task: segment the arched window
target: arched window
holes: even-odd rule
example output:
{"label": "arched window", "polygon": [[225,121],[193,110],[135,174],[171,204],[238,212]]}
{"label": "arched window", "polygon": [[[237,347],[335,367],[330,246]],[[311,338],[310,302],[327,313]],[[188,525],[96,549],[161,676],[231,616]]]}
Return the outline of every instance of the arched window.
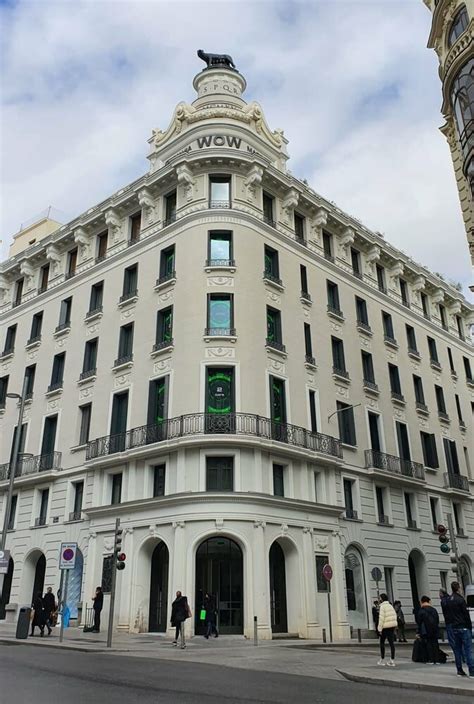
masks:
{"label": "arched window", "polygon": [[451,47],[461,34],[466,30],[469,23],[469,16],[468,18],[466,7],[462,6],[459,10],[454,17],[449,31],[448,38],[448,47]]}
{"label": "arched window", "polygon": [[465,156],[473,145],[474,137],[474,58],[471,58],[460,70],[453,82],[451,93],[452,106],[456,121],[462,148]]}

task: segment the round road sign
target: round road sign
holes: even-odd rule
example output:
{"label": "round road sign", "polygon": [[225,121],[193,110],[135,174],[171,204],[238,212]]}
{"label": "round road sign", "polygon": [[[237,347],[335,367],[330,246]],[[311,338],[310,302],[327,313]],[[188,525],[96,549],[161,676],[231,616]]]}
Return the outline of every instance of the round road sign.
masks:
{"label": "round road sign", "polygon": [[371,575],[374,580],[374,581],[378,582],[381,581],[382,577],[382,573],[379,567],[374,567],[371,572]]}
{"label": "round road sign", "polygon": [[333,576],[333,572],[332,568],[329,564],[325,564],[322,570],[322,574],[325,580],[329,582],[331,580]]}
{"label": "round road sign", "polygon": [[63,552],[63,560],[67,562],[71,561],[74,557],[75,553],[73,552],[75,551],[70,548],[66,548]]}

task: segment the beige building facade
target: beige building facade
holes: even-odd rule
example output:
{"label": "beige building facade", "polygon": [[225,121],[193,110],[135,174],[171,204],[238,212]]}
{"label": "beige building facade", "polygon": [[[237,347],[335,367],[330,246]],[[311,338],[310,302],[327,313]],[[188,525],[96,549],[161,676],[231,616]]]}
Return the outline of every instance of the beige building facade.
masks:
{"label": "beige building facade", "polygon": [[351,628],[372,628],[370,607],[377,590],[370,571],[378,566],[383,574],[379,587],[403,602],[407,615],[424,591],[433,595],[454,576],[449,557],[441,554],[435,525],[454,515],[466,582],[473,581],[474,525],[472,446],[474,387],[472,349],[469,331],[474,311],[460,293],[290,175],[284,132],[268,128],[261,106],[243,100],[246,83],[240,72],[217,64],[195,76],[196,101],[178,104],[167,131],[152,131],[148,173],[74,220],[18,251],[0,265],[2,350],[0,360],[0,507],[4,512],[9,463],[18,407],[5,393],[20,390],[26,373],[30,381],[7,545],[13,557],[2,595],[0,616],[14,621],[19,607],[46,585],[59,587],[58,552],[60,541],[77,541],[81,552],[68,599],[74,618],[82,619],[96,585],[102,584],[108,600],[114,523],[121,518],[127,569],[118,574],[116,625],[121,630],[167,632],[172,597],[177,588],[187,594],[195,615],[187,624],[191,635],[203,632],[198,613],[206,591],[216,595],[221,632],[252,636],[255,616],[262,639],[280,632],[318,639],[329,626],[324,564],[332,565],[332,624],[335,639],[347,637]]}

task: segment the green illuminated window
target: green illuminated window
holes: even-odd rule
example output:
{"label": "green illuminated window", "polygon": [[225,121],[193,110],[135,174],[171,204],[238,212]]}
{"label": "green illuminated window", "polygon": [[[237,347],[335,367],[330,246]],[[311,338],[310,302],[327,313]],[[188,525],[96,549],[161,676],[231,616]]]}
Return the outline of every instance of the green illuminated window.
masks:
{"label": "green illuminated window", "polygon": [[234,372],[233,368],[207,367],[206,395],[206,413],[211,414],[228,414],[234,412]]}
{"label": "green illuminated window", "polygon": [[168,307],[168,308],[158,311],[157,318],[156,343],[159,344],[165,342],[172,342],[173,336],[173,306]]}

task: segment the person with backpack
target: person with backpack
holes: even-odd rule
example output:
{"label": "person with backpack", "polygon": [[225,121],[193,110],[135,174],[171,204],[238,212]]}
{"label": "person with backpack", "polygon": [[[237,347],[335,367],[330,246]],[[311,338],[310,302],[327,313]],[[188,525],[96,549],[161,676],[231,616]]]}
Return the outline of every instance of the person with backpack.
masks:
{"label": "person with backpack", "polygon": [[452,594],[443,598],[441,603],[447,629],[449,627],[452,640],[450,642],[454,654],[456,667],[458,676],[462,677],[466,677],[467,675],[462,666],[463,658],[468,666],[469,676],[474,677],[474,660],[472,648],[472,624],[468,608],[464,599],[460,593],[460,586],[459,582],[455,581],[451,583]]}
{"label": "person with backpack", "polygon": [[420,599],[420,608],[417,613],[416,618],[418,628],[416,637],[422,639],[426,649],[426,653],[427,661],[434,665],[439,663],[438,653],[439,649],[438,643],[439,631],[439,616],[437,610],[431,605],[431,601],[429,597],[425,595]]}
{"label": "person with backpack", "polygon": [[[380,635],[380,658],[377,664],[383,666],[386,664],[393,667],[395,666],[395,630],[397,626],[397,615],[394,608],[388,600],[388,595],[384,593],[380,595],[380,601],[379,616],[377,628]],[[388,663],[385,662],[385,640],[387,640],[390,646],[391,657]]]}
{"label": "person with backpack", "polygon": [[401,603],[398,599],[393,605],[397,616],[397,632],[398,642],[402,642],[406,643],[407,641],[405,633],[405,621],[404,612],[403,612]]}

